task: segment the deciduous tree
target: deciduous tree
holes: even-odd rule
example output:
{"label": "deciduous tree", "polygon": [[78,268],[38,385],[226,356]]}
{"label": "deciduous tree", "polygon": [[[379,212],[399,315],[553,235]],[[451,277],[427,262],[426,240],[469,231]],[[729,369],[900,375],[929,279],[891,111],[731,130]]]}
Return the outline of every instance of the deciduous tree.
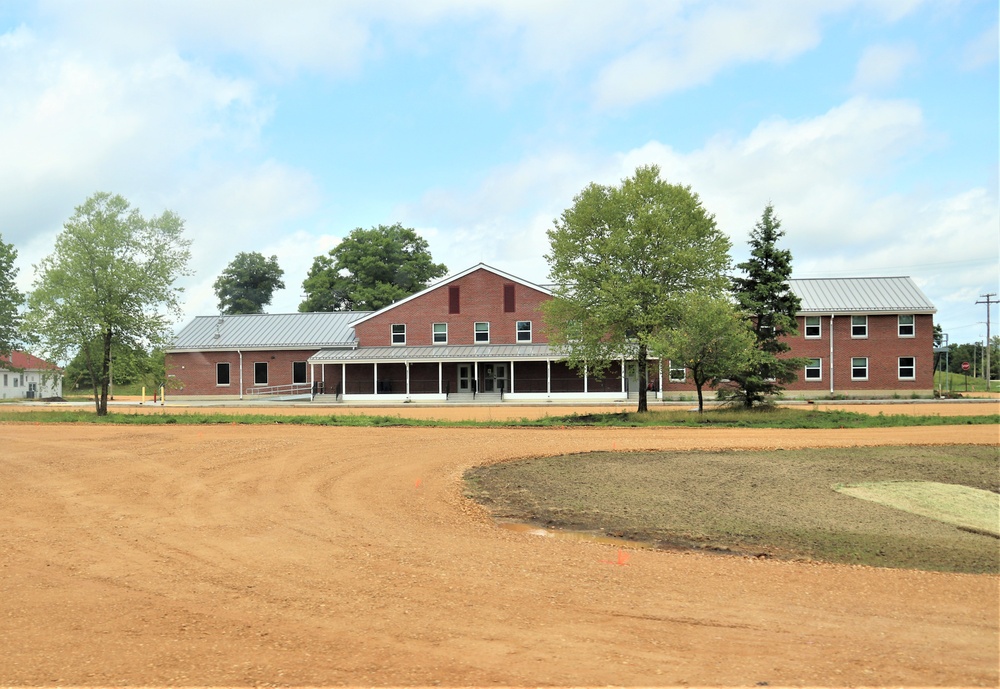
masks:
{"label": "deciduous tree", "polygon": [[748,322],[726,298],[702,294],[692,294],[684,300],[675,327],[663,331],[654,341],[652,349],[657,355],[670,360],[671,366],[688,368],[697,390],[699,414],[704,411],[703,389],[706,384],[712,385],[750,367],[757,358],[756,337]]}
{"label": "deciduous tree", "polygon": [[4,243],[0,233],[0,368],[4,365],[1,357],[8,357],[21,340],[19,310],[24,298],[22,294],[17,288],[15,281],[18,271],[15,263],[17,256],[17,252],[13,245]]}
{"label": "deciduous tree", "polygon": [[446,265],[434,263],[426,241],[412,229],[402,227],[399,223],[389,226],[381,225],[368,229],[356,228],[326,255],[317,256],[303,284],[306,298],[299,306],[299,311],[332,311],[377,310],[425,288],[429,282],[444,275],[447,270]]}
{"label": "deciduous tree", "polygon": [[[190,241],[183,237],[183,221],[170,210],[147,220],[122,197],[103,192],[95,194],[75,210],[56,240],[55,250],[37,265],[26,318],[30,333],[36,336],[40,353],[51,361],[68,361],[81,350],[93,384],[95,407],[98,415],[106,415],[112,347],[148,348],[167,341],[172,316],[180,315],[178,278],[187,274]],[[86,346],[97,341],[97,347]]]}
{"label": "deciduous tree", "polygon": [[689,187],[668,183],[660,178],[658,166],[641,167],[618,186],[588,185],[549,230],[550,251],[547,255],[555,298],[543,305],[547,332],[551,343],[564,354],[571,368],[600,375],[614,362],[624,359],[638,361],[639,412],[647,411],[647,361],[650,346],[665,328],[673,326],[685,297],[694,292],[721,293],[727,284],[726,272],[730,266],[730,242]]}
{"label": "deciduous tree", "polygon": [[777,248],[778,241],[785,234],[780,229],[781,224],[769,203],[750,235],[751,258],[737,266],[746,276],[733,278],[733,291],[739,307],[750,319],[760,355],[752,366],[731,376],[735,384],[730,396],[748,408],[767,401],[784,389],[784,385],[797,379],[796,371],[805,364],[803,359],[780,357],[791,348],[782,338],[798,335],[796,317],[801,301],[791,290],[788,283],[792,270],[792,257],[790,251]]}
{"label": "deciduous tree", "polygon": [[270,304],[275,290],[285,288],[282,278],[284,272],[278,265],[276,254],[267,259],[258,252],[239,252],[213,284],[218,300],[218,308],[222,314],[252,314],[263,313],[264,306]]}

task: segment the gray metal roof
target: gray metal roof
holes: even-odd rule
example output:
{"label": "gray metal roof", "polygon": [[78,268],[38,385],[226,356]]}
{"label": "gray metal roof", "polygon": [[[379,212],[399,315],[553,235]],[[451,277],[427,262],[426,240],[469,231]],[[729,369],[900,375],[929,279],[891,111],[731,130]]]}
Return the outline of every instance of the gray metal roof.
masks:
{"label": "gray metal roof", "polygon": [[180,330],[168,351],[226,349],[352,347],[356,345],[353,322],[371,313],[366,312],[349,312],[227,315],[221,316],[199,316]]}
{"label": "gray metal roof", "polygon": [[327,363],[340,362],[359,363],[393,361],[426,361],[459,360],[468,361],[488,359],[501,361],[511,359],[523,360],[528,359],[557,359],[561,357],[547,344],[512,344],[510,345],[488,345],[468,346],[464,345],[373,347],[362,347],[350,350],[324,349],[309,358],[309,363]]}
{"label": "gray metal roof", "polygon": [[886,312],[897,313],[935,313],[936,309],[910,277],[874,277],[861,278],[789,279],[789,287],[801,300],[800,313],[853,313],[857,314]]}

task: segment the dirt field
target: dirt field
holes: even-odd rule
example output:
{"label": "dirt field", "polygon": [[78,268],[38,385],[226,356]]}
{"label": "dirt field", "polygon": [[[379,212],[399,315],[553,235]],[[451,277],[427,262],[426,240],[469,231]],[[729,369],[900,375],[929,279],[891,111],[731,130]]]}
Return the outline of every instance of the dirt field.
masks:
{"label": "dirt field", "polygon": [[461,496],[461,474],[469,466],[517,457],[594,450],[803,447],[879,444],[998,443],[997,426],[849,430],[645,429],[372,429],[269,426],[177,427],[103,427],[0,424],[0,685],[632,685],[999,685],[998,577],[942,574],[638,550],[623,558],[613,546],[548,539],[501,530]]}

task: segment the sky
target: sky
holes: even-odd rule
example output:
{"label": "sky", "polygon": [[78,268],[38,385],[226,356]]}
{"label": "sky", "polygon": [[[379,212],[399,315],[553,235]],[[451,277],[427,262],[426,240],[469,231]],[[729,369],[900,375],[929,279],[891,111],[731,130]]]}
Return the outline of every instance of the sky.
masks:
{"label": "sky", "polygon": [[[239,251],[276,255],[286,282],[266,311],[296,312],[309,266],[354,229],[401,223],[426,239],[433,257],[456,273],[482,262],[535,283],[548,283],[546,231],[588,183],[618,184],[639,166],[656,164],[667,181],[690,186],[732,241],[733,263],[747,259],[749,233],[769,202],[781,221],[796,278],[910,275],[939,310],[935,318],[954,343],[984,339],[987,310],[979,295],[1000,292],[998,5],[994,0],[595,0],[284,0],[280,3],[257,0],[0,0],[0,237],[18,250],[18,286],[29,292],[37,263],[52,251],[60,228],[95,191],[119,193],[148,218],[169,209],[181,216],[192,245],[191,275],[183,278],[183,324],[195,316],[218,313],[212,283]],[[992,308],[992,334],[1000,333],[997,307]]]}

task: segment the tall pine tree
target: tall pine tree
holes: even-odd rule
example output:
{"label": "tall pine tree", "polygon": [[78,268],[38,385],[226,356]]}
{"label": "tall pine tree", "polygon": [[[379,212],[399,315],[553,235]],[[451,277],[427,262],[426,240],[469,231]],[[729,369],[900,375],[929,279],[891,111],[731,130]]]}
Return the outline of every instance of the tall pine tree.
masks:
{"label": "tall pine tree", "polygon": [[737,266],[746,276],[733,278],[733,290],[738,306],[751,321],[760,353],[757,364],[750,369],[732,376],[736,388],[731,395],[747,407],[766,402],[784,389],[784,385],[797,380],[797,371],[803,364],[801,359],[780,357],[791,349],[782,337],[798,336],[796,314],[800,307],[800,300],[790,289],[788,282],[791,274],[791,251],[777,248],[777,242],[785,234],[780,229],[781,224],[769,202],[751,234],[749,244],[751,251],[751,258]]}

